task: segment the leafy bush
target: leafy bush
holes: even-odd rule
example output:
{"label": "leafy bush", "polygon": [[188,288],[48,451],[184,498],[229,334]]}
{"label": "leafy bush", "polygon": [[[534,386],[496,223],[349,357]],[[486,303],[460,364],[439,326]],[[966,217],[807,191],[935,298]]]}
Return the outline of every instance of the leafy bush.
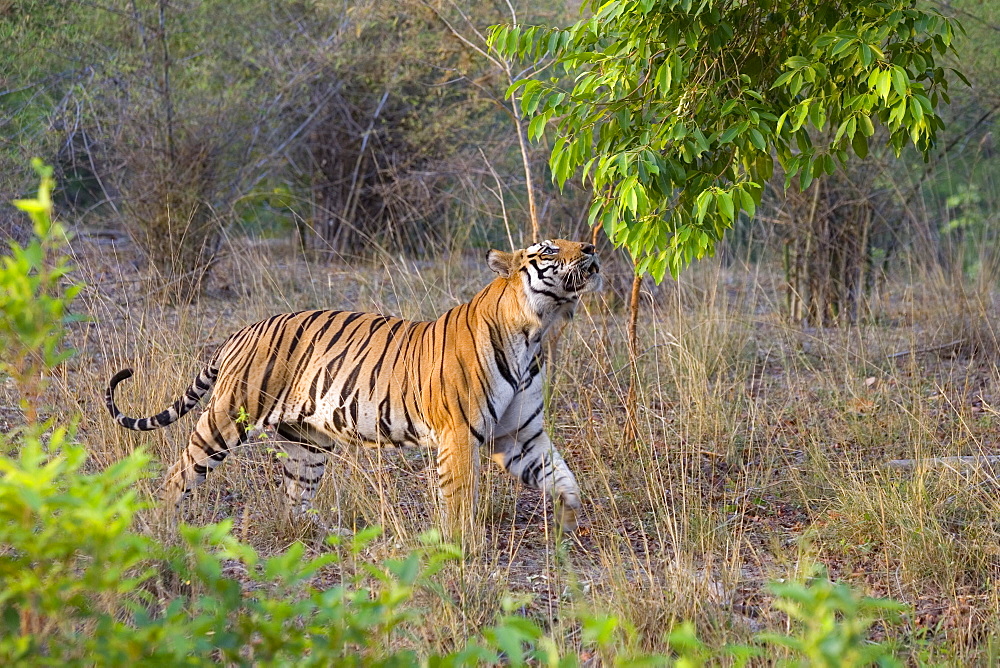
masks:
{"label": "leafy bush", "polygon": [[70,314],[68,307],[82,286],[66,283],[71,268],[65,255],[60,252],[67,239],[66,231],[60,224],[51,220],[52,169],[37,159],[32,163],[41,180],[36,199],[18,200],[13,203],[32,218],[34,238],[26,247],[12,241],[9,245],[9,252],[0,265],[0,310],[4,315],[0,322],[0,350],[6,351],[0,360],[0,370],[15,378],[23,391],[22,406],[30,422],[34,421],[36,410],[34,400],[41,388],[39,380],[43,369],[53,367],[69,357],[73,352],[59,349],[64,333],[64,325],[81,317]]}
{"label": "leafy bush", "polygon": [[792,582],[771,583],[770,589],[777,596],[776,607],[788,614],[793,624],[793,632],[788,634],[765,633],[758,636],[758,640],[766,644],[787,648],[799,659],[799,665],[838,667],[868,666],[874,663],[884,667],[900,665],[888,644],[868,642],[872,625],[881,618],[895,619],[907,608],[904,604],[888,599],[878,599],[862,596],[843,583],[834,583],[829,580],[824,569],[816,569],[814,576],[804,583]]}

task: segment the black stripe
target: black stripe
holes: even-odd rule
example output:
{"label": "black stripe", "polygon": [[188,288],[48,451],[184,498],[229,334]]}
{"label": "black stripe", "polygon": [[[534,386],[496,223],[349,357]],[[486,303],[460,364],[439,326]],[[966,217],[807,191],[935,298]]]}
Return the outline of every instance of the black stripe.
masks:
{"label": "black stripe", "polygon": [[[242,390],[244,393],[244,399],[249,400],[250,388],[250,376],[255,366],[253,362],[259,351],[258,346],[254,345],[249,348],[246,351],[240,350],[233,351],[237,354],[246,352],[245,358],[240,361],[244,366],[242,380]],[[257,344],[261,343],[269,328],[276,323],[278,316],[276,316],[260,322],[254,326],[255,329],[259,328]],[[258,412],[254,417],[258,417],[260,413],[259,409]],[[273,337],[277,330],[269,335]],[[263,387],[259,382],[258,386]]]}
{"label": "black stripe", "polygon": [[337,431],[343,431],[346,426],[346,423],[344,417],[344,411],[342,407],[333,410],[331,417],[332,422]]}
{"label": "black stripe", "polygon": [[[447,411],[448,409],[448,393],[446,389],[447,385],[445,381],[445,367],[444,363],[439,363],[439,379],[440,383],[442,407]],[[447,311],[442,321],[441,334],[442,340],[440,346],[434,349],[441,351],[446,351],[447,331],[449,321],[455,309]],[[438,328],[435,328],[435,334],[436,332]]]}
{"label": "black stripe", "polygon": [[340,393],[340,404],[343,405],[347,398],[347,396],[355,390],[357,381],[362,367],[364,365],[367,358],[367,352],[353,368],[345,380]]}
{"label": "black stripe", "polygon": [[529,451],[529,445],[543,434],[545,429],[541,429],[527,440],[520,444],[520,450],[509,458],[504,468],[509,468],[514,464],[521,460]]}
{"label": "black stripe", "polygon": [[313,454],[328,454],[328,450],[318,447],[307,439],[304,435],[294,430],[286,422],[277,427],[276,431],[284,440],[292,444],[296,445]]}
{"label": "black stripe", "polygon": [[[343,365],[351,348],[351,341],[356,333],[365,324],[361,322],[348,334],[348,342],[340,353],[333,357],[327,365],[327,369],[330,379],[331,385]],[[340,329],[327,347],[323,355],[324,356],[329,353],[335,343],[344,333],[346,326],[346,321],[345,326]],[[354,321],[350,316],[359,316],[363,314],[351,314],[344,320],[349,321]],[[327,388],[324,388],[323,392],[324,396]]]}
{"label": "black stripe", "polygon": [[324,357],[339,340],[349,325],[364,314],[360,313],[347,313],[340,328],[332,337],[323,353]]}
{"label": "black stripe", "polygon": [[404,405],[404,415],[407,421],[406,434],[411,437],[414,441],[417,439],[418,435],[415,429],[415,427],[409,412],[406,408],[404,400],[403,407]]}
{"label": "black stripe", "polygon": [[323,476],[322,474],[315,477],[308,477],[291,472],[285,467],[284,472],[285,477],[293,479],[298,482],[307,484],[311,486],[315,486],[322,480]]}
{"label": "black stripe", "polygon": [[561,297],[552,292],[547,290],[537,289],[532,287],[533,292],[547,296],[558,304],[567,303],[569,299]]}
{"label": "black stripe", "polygon": [[383,438],[390,442],[393,442],[391,424],[391,402],[387,395],[379,404],[378,409],[378,429]]}
{"label": "black stripe", "polygon": [[512,387],[516,387],[517,383],[512,374],[510,368],[506,355],[501,334],[498,327],[491,324],[489,328],[491,344],[494,350],[494,356],[498,371],[503,379]]}
{"label": "black stripe", "polygon": [[303,417],[309,417],[315,414],[316,408],[321,395],[317,393],[319,389],[319,380],[324,375],[325,367],[319,367],[314,373],[308,392],[306,405],[303,411]]}
{"label": "black stripe", "polygon": [[322,311],[316,311],[302,320],[296,330],[292,340],[289,346],[289,353],[293,352],[301,339],[302,335],[308,326],[312,324],[322,313]]}
{"label": "black stripe", "polygon": [[523,430],[528,427],[531,422],[542,412],[543,408],[543,404],[541,402],[538,406],[524,422],[518,428],[515,434],[519,434]]}
{"label": "black stripe", "polygon": [[[311,362],[317,339],[315,336],[310,336],[308,345],[305,350],[300,356],[285,385],[286,389],[280,398],[283,403],[289,392],[298,386],[301,377],[307,370]],[[305,318],[305,320],[301,323],[289,348],[289,360],[294,355],[296,347],[304,330],[313,324],[325,311],[317,311]],[[307,396],[307,403],[314,395],[312,389]],[[310,416],[313,411],[309,411]]]}
{"label": "black stripe", "polygon": [[387,334],[387,345],[383,345],[381,354],[373,366],[369,378],[369,388],[370,396],[374,396],[374,392],[377,378],[386,357],[389,351],[389,347],[388,343],[392,341],[395,334],[404,323],[404,321],[400,320],[392,326]]}
{"label": "black stripe", "polygon": [[544,458],[540,457],[538,460],[528,465],[521,473],[521,481],[530,486],[533,486],[537,484],[538,474],[540,470],[544,465]]}
{"label": "black stripe", "polygon": [[[261,417],[270,412],[277,402],[278,396],[268,397],[269,393],[268,390],[270,378],[278,359],[282,348],[282,344],[288,331],[285,326],[287,322],[287,318],[279,325],[280,329],[275,332],[277,338],[273,346],[269,347],[267,364],[258,384],[258,393],[257,410],[254,417]],[[265,412],[265,402],[269,397],[271,401]],[[286,355],[282,361],[287,361]]]}
{"label": "black stripe", "polygon": [[460,399],[457,403],[462,419],[468,426],[470,432],[477,440],[482,445],[485,441],[485,436],[474,428],[468,418],[463,402]]}
{"label": "black stripe", "polygon": [[495,423],[498,419],[498,418],[491,396],[487,392],[485,395],[485,401],[487,409],[493,420]]}
{"label": "black stripe", "polygon": [[[404,343],[407,350],[409,349],[410,343],[414,340],[412,334],[413,330],[412,326],[407,326],[402,335],[398,337],[399,342],[396,346],[396,353],[390,365],[390,370],[394,370],[398,363],[401,354],[404,349]],[[392,343],[396,342],[398,338],[392,337],[387,342],[387,346]],[[391,337],[394,331],[389,333]],[[400,321],[404,323],[406,321]],[[413,323],[408,324],[413,325]]]}
{"label": "black stripe", "polygon": [[541,365],[540,355],[535,355],[532,359],[532,361],[526,373],[518,387],[518,390],[523,390],[530,386],[535,377],[539,374]]}
{"label": "black stripe", "polygon": [[359,344],[358,348],[359,352],[366,349],[374,336],[378,331],[380,329],[387,324],[390,318],[383,316],[377,316],[382,318],[373,322],[366,338]]}

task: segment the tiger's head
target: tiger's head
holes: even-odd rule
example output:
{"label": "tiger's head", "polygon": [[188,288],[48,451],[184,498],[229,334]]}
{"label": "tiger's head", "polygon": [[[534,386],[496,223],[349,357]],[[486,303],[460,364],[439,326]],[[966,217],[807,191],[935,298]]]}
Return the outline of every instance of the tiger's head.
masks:
{"label": "tiger's head", "polygon": [[489,268],[512,283],[519,280],[528,303],[534,312],[540,317],[558,313],[571,317],[581,294],[600,290],[603,282],[595,247],[591,244],[557,239],[542,241],[526,248],[509,253],[492,249],[488,255]]}

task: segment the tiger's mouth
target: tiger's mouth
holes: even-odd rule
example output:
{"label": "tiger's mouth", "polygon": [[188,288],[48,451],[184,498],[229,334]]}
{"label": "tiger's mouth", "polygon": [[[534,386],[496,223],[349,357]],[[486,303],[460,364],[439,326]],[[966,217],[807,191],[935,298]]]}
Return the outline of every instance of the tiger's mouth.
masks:
{"label": "tiger's mouth", "polygon": [[600,266],[598,260],[593,256],[589,256],[577,262],[566,275],[565,286],[568,291],[580,293],[599,291],[603,286],[603,278],[600,272]]}

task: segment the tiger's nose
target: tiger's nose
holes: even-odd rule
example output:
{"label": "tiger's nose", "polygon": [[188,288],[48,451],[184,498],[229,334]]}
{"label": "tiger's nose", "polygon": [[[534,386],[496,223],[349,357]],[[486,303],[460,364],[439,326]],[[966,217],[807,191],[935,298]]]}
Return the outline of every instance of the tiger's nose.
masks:
{"label": "tiger's nose", "polygon": [[583,253],[589,255],[593,255],[596,251],[596,247],[592,244],[588,243],[583,245],[581,249]]}

